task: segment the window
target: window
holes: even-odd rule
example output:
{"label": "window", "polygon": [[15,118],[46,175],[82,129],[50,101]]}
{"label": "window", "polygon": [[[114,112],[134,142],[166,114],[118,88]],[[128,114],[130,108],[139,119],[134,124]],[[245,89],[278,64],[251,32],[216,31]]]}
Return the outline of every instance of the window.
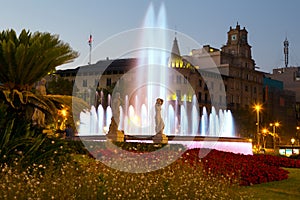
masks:
{"label": "window", "polygon": [[298,71],[295,72],[295,79],[296,81],[300,81],[300,72],[298,68]]}
{"label": "window", "polygon": [[177,84],[181,84],[181,75],[177,75],[177,79],[175,80],[177,80]]}
{"label": "window", "polygon": [[205,83],[204,90],[207,91],[208,89],[208,88],[206,84]]}
{"label": "window", "polygon": [[240,89],[239,86],[240,83],[239,82],[235,82],[235,87],[237,90]]}
{"label": "window", "polygon": [[202,80],[199,80],[199,86],[202,87]]}
{"label": "window", "polygon": [[236,97],[236,103],[240,103],[240,96],[238,94]]}
{"label": "window", "polygon": [[202,98],[202,93],[200,92],[198,92],[198,101],[201,102]]}
{"label": "window", "polygon": [[248,92],[248,86],[246,84],[245,89],[245,91]]}
{"label": "window", "polygon": [[87,80],[83,80],[83,84],[82,85],[83,87],[87,87]]}
{"label": "window", "polygon": [[176,90],[176,96],[177,100],[181,100],[181,91],[180,90]]}
{"label": "window", "polygon": [[112,82],[111,83],[111,78],[107,78],[106,85],[107,86],[111,86]]}
{"label": "window", "polygon": [[209,94],[205,93],[205,97],[204,100],[206,104],[208,101],[208,95]]}
{"label": "window", "polygon": [[231,36],[231,40],[233,40],[233,41],[237,39],[236,35],[235,34]]}
{"label": "window", "polygon": [[255,86],[253,89],[254,90],[254,94],[256,94],[257,90]]}
{"label": "window", "polygon": [[186,76],[184,76],[184,84],[187,84],[188,77]]}

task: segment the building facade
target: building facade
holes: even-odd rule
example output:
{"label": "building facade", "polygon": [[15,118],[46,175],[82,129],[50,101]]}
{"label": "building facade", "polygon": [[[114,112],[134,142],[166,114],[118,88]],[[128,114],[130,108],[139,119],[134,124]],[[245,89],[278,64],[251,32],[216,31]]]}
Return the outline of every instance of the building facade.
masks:
{"label": "building facade", "polygon": [[[263,122],[262,127],[269,129],[270,132],[276,131],[281,140],[281,142],[287,144],[294,135],[295,137],[296,129],[296,114],[295,110],[296,100],[296,92],[284,89],[284,83],[278,80],[272,79],[266,75],[264,79],[264,111],[262,114]],[[278,122],[278,126],[273,129],[272,125],[276,124]]]}
{"label": "building facade", "polygon": [[263,93],[263,72],[257,71],[255,65],[255,63],[252,57],[251,47],[248,43],[248,33],[245,28],[241,29],[238,23],[235,28],[230,27],[230,29],[227,34],[227,43],[220,50],[206,45],[201,49],[192,50],[191,56],[186,56],[185,58],[195,65],[198,66],[204,66],[203,68],[207,70],[213,70],[219,72],[222,76],[226,76],[228,80],[226,85],[227,107],[232,110],[243,109],[248,109],[257,103],[262,103]]}
{"label": "building facade", "polygon": [[[213,105],[217,109],[229,109],[236,114],[236,131],[239,135],[254,138],[256,131],[256,116],[253,107],[256,104],[263,104],[265,115],[260,121],[261,124],[268,124],[270,121],[281,120],[285,123],[292,122],[285,126],[290,126],[293,122],[292,118],[293,112],[285,119],[280,119],[279,116],[284,116],[283,112],[289,110],[293,102],[293,94],[284,90],[291,88],[295,89],[295,82],[299,81],[299,91],[300,89],[300,73],[298,68],[293,69],[293,81],[289,88],[289,84],[284,84],[284,88],[279,90],[269,85],[264,81],[265,73],[258,71],[252,56],[251,46],[248,42],[248,33],[246,29],[237,24],[235,28],[230,27],[227,33],[227,39],[226,44],[219,49],[211,47],[210,45],[205,45],[200,49],[193,49],[190,55],[181,55],[178,41],[176,37],[174,39],[170,57],[167,65],[171,70],[176,70],[177,73],[170,73],[168,78],[175,89],[174,94],[169,96],[167,100],[170,101],[176,100],[183,101],[185,94],[189,102],[194,93],[197,97],[200,113],[205,106],[209,111]],[[94,104],[100,103],[95,99],[96,91],[99,92],[104,89],[108,92],[112,92],[114,89],[122,94],[124,82],[134,81],[138,75],[132,70],[138,66],[138,58],[126,58],[128,59],[104,60],[98,61],[97,63],[79,67],[75,69],[61,70],[56,71],[58,75],[72,81],[78,90],[77,96],[80,96],[87,101]],[[280,79],[276,76],[283,75],[279,71],[272,76],[272,79]],[[186,89],[186,84],[190,84],[192,89],[188,91]],[[276,96],[278,90],[280,95]],[[130,83],[126,86],[130,87]],[[288,132],[287,128],[284,132]]]}

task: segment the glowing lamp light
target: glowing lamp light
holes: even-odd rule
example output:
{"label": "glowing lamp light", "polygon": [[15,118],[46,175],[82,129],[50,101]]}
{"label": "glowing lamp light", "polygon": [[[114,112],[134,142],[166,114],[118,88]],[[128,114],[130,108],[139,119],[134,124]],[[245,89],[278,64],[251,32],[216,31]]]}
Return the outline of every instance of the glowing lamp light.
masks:
{"label": "glowing lamp light", "polygon": [[62,116],[65,117],[67,116],[67,110],[66,109],[62,109],[61,112]]}
{"label": "glowing lamp light", "polygon": [[265,127],[262,131],[265,135],[268,131]]}
{"label": "glowing lamp light", "polygon": [[293,137],[291,140],[292,146],[295,142],[295,139]]}
{"label": "glowing lamp light", "polygon": [[262,105],[258,104],[254,106],[254,108],[256,111],[260,111],[262,107],[260,106]]}

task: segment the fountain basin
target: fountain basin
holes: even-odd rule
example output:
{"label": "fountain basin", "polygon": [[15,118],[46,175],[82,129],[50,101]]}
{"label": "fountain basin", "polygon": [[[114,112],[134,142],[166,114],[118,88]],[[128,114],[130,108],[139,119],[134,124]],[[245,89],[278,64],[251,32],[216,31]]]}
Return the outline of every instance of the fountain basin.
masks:
{"label": "fountain basin", "polygon": [[[167,135],[169,144],[180,144],[184,145],[187,149],[202,148],[209,149],[213,149],[221,151],[236,153],[236,154],[253,155],[252,148],[252,144],[249,140],[244,138],[224,137],[218,137],[196,136],[177,136]],[[125,142],[153,143],[153,136],[149,135],[148,136],[144,135],[125,135]],[[106,141],[107,137],[104,135],[99,135],[95,136],[85,136],[75,137],[78,139],[86,141]]]}

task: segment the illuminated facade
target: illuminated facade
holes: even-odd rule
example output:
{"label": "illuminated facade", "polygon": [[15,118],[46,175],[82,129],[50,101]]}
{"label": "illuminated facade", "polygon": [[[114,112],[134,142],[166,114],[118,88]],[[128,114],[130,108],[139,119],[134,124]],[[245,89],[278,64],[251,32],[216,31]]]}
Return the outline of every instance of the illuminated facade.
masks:
{"label": "illuminated facade", "polygon": [[261,103],[263,100],[263,72],[257,71],[255,68],[255,64],[251,54],[251,47],[248,43],[248,33],[245,28],[241,29],[238,23],[235,28],[230,27],[230,29],[227,35],[227,43],[220,50],[206,45],[201,49],[192,50],[191,56],[185,56],[185,58],[195,65],[203,68],[207,70],[212,69],[217,69],[222,76],[227,78],[229,81],[224,82],[226,85],[226,93],[227,107],[232,110],[239,109],[247,109],[256,103]]}
{"label": "illuminated facade", "polygon": [[[192,50],[190,55],[184,56],[180,54],[179,46],[176,36],[174,40],[171,53],[167,67],[178,71],[178,73],[169,77],[170,83],[177,91],[167,99],[171,101],[176,99],[182,100],[183,95],[187,95],[188,100],[191,100],[191,96],[195,94],[199,104],[199,109],[201,112],[204,105],[209,111],[213,105],[216,109],[230,109],[234,112],[236,110],[251,110],[254,104],[263,102],[263,72],[257,71],[251,52],[251,47],[248,43],[248,33],[245,28],[241,29],[238,23],[235,28],[230,27],[227,36],[227,43],[220,49],[214,48],[208,45],[203,46],[203,48]],[[76,86],[79,90],[78,94],[88,101],[94,98],[96,88],[107,89],[117,88],[122,94],[122,78],[126,77],[127,81],[136,79],[136,74],[127,75],[138,65],[136,58],[126,58],[128,59],[104,60],[98,61],[97,63],[89,65],[74,69],[57,71],[58,75],[74,81],[76,74]],[[189,83],[192,87],[194,91],[186,91],[185,85]],[[250,124],[255,128],[255,122],[253,121],[254,125]]]}
{"label": "illuminated facade", "polygon": [[[182,86],[188,82],[192,85],[194,91],[188,92],[196,94],[200,107],[205,106],[209,108],[213,105],[218,108],[241,109],[249,109],[253,104],[263,102],[263,73],[256,70],[254,61],[251,54],[251,47],[248,43],[247,32],[245,28],[241,29],[238,23],[235,28],[231,27],[227,34],[227,43],[220,49],[214,48],[207,45],[200,49],[195,49],[191,51],[191,55],[187,56],[180,55],[179,45],[176,36],[173,42],[172,51],[169,61],[168,67],[175,69],[181,74],[174,77],[169,77],[171,84],[175,84],[177,89],[172,98],[181,99],[183,95],[192,96],[192,94],[186,94],[188,91],[182,91]],[[128,59],[106,60],[101,60],[96,63],[79,68],[66,70],[59,70],[57,73],[61,76],[74,81],[74,75],[77,75],[76,82],[76,86],[84,99],[91,98],[91,90],[95,90],[96,87],[106,88],[114,85],[119,86],[119,81],[122,76],[133,68],[137,66],[137,59],[133,58]],[[132,76],[127,76],[126,79],[135,79],[134,73]]]}

